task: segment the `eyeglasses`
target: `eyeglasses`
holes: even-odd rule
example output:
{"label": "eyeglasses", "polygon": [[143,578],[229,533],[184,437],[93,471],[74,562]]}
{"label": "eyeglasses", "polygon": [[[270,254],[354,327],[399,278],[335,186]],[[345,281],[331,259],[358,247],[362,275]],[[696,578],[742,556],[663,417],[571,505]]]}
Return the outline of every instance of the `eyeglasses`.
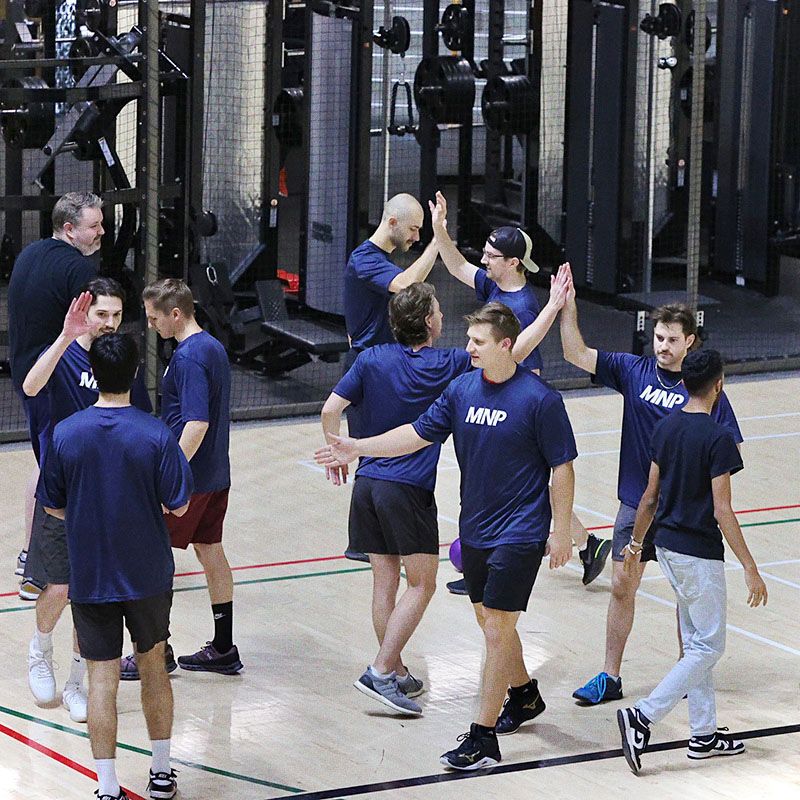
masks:
{"label": "eyeglasses", "polygon": [[504,254],[490,253],[484,249],[482,252],[483,256],[489,260],[494,259],[503,258],[507,258]]}

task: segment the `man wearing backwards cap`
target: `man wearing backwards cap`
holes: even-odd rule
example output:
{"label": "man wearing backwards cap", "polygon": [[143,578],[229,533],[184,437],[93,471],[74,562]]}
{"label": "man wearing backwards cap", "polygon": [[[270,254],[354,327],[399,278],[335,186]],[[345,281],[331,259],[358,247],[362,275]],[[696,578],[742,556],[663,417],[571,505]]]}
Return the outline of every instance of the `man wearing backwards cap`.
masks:
{"label": "man wearing backwards cap", "polygon": [[[526,280],[526,270],[535,274],[540,268],[531,258],[532,240],[523,230],[513,226],[504,226],[496,229],[487,238],[481,261],[486,267],[485,271],[468,262],[454,244],[446,229],[446,200],[441,192],[437,192],[435,206],[430,202],[433,230],[440,256],[450,273],[469,287],[474,288],[479,302],[498,301],[510,307],[523,329],[532,323],[540,313],[540,308],[532,286]],[[601,574],[611,549],[611,541],[599,538],[588,532],[573,512],[571,520],[571,530],[583,568],[583,584],[588,585]],[[539,375],[543,363],[538,347],[520,364]],[[467,594],[463,579],[445,584],[453,594]]]}
{"label": "man wearing backwards cap", "polygon": [[[500,227],[491,233],[484,247],[481,263],[486,267],[485,271],[468,262],[455,246],[445,228],[446,202],[442,192],[436,194],[436,206],[430,203],[433,220],[433,231],[440,250],[440,255],[448,270],[454,277],[475,290],[477,299],[482,304],[492,301],[502,302],[512,310],[523,329],[533,322],[539,314],[540,307],[533,289],[527,282],[525,271],[538,272],[539,268],[531,258],[532,240],[526,233],[517,227],[509,226]],[[537,347],[521,364],[539,375],[542,367],[542,359]],[[440,210],[433,216],[434,209]]]}

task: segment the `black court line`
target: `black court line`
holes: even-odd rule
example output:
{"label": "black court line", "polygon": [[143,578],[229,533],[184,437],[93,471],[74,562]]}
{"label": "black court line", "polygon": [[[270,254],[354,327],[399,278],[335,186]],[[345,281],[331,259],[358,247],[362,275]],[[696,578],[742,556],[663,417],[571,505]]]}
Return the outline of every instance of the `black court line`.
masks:
{"label": "black court line", "polygon": [[[466,772],[444,772],[436,774],[313,792],[305,792],[291,795],[291,799],[324,800],[402,789],[447,782],[577,764],[623,757],[623,751],[618,749],[587,753],[500,765],[490,768]],[[800,733],[800,724],[796,724],[729,734],[737,739],[752,739],[796,733]],[[659,752],[684,748],[688,745],[688,740],[681,740],[655,744],[648,747],[647,752]],[[269,800],[282,800],[286,795],[269,798]]]}

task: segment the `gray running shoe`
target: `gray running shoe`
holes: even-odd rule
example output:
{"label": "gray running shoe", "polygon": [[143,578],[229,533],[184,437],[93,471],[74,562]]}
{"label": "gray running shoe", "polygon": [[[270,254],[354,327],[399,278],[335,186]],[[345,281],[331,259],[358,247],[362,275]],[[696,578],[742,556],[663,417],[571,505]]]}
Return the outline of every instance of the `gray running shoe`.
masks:
{"label": "gray running shoe", "polygon": [[424,685],[422,680],[416,678],[408,671],[406,675],[402,677],[398,676],[397,679],[398,686],[401,692],[407,696],[405,697],[412,698],[421,695],[424,690]]}
{"label": "gray running shoe", "polygon": [[379,678],[373,675],[368,668],[353,685],[357,689],[364,694],[377,700],[397,712],[406,715],[419,716],[423,713],[421,707],[403,693],[399,687],[396,675],[393,671],[387,678]]}

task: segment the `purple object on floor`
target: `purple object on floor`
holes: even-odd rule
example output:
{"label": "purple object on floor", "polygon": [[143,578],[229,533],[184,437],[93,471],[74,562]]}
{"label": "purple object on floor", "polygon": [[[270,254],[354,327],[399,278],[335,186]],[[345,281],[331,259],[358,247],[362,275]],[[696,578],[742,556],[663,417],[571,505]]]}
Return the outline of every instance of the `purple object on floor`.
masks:
{"label": "purple object on floor", "polygon": [[461,546],[460,539],[455,539],[450,546],[449,553],[450,561],[458,572],[463,572],[462,561]]}

